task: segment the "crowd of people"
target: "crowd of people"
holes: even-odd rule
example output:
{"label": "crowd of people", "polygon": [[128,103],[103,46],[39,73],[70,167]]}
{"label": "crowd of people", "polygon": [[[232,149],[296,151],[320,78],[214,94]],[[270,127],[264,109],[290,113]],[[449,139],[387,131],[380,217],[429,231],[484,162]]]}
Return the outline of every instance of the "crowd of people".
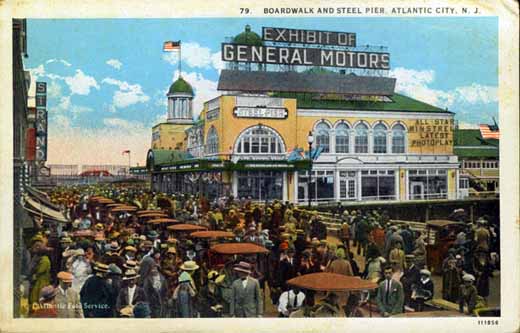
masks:
{"label": "crowd of people", "polygon": [[[288,202],[255,203],[248,199],[221,198],[212,202],[205,199],[183,194],[171,195],[156,193],[134,186],[97,185],[55,188],[49,195],[50,201],[61,208],[70,223],[50,223],[40,220],[34,233],[26,237],[27,251],[23,254],[22,314],[27,317],[81,318],[131,317],[140,318],[262,317],[269,301],[281,317],[325,317],[366,316],[364,307],[375,303],[380,316],[390,316],[409,311],[424,311],[426,302],[432,299],[436,288],[442,288],[442,298],[459,305],[460,311],[469,314],[485,304],[485,299],[489,294],[489,280],[498,265],[498,232],[489,226],[485,217],[479,219],[476,227],[469,224],[459,233],[442,264],[442,286],[435,286],[427,266],[427,235],[405,224],[392,224],[387,212],[380,209],[369,211],[343,210],[337,214],[341,225],[336,236],[329,230],[320,212],[301,209]],[[319,272],[327,272],[358,277],[378,283],[374,291],[343,293],[322,293],[304,289],[286,282],[298,276]],[[198,225],[206,229],[232,232],[234,237],[221,239],[194,238],[187,232],[172,232],[165,223],[147,223],[138,212],[159,212],[179,223]],[[268,249],[268,254],[229,255],[217,259],[209,250],[212,245],[223,242],[252,243]]]}

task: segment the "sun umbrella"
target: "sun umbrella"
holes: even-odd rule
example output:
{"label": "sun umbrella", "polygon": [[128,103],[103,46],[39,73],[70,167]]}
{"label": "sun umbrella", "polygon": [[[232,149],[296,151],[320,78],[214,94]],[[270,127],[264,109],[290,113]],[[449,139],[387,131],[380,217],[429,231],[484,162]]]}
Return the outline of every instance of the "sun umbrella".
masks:
{"label": "sun umbrella", "polygon": [[366,280],[353,276],[348,276],[341,274],[322,272],[318,273],[314,273],[302,275],[294,278],[287,281],[287,284],[310,290],[321,291],[332,291],[336,292],[347,291],[357,291],[377,289],[378,285],[372,281]]}

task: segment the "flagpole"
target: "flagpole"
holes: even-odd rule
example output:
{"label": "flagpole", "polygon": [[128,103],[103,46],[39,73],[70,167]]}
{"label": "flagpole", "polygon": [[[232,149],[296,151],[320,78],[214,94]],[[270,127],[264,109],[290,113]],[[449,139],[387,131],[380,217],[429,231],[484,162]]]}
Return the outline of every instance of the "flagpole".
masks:
{"label": "flagpole", "polygon": [[130,173],[131,161],[131,153],[129,150],[128,155],[128,174]]}
{"label": "flagpole", "polygon": [[178,61],[179,65],[178,67],[179,69],[179,77],[183,76],[181,74],[181,58],[182,60],[181,55],[181,44],[179,40],[179,63]]}

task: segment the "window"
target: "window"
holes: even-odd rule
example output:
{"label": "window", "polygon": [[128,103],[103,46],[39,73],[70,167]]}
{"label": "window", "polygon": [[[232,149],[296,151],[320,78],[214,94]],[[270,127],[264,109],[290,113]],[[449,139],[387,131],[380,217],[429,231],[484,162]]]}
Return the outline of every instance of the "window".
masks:
{"label": "window", "polygon": [[404,126],[400,124],[397,124],[393,126],[392,131],[392,153],[405,153],[405,130]]}
{"label": "window", "polygon": [[322,122],[317,125],[315,130],[316,134],[316,148],[322,147],[322,153],[326,153],[330,152],[330,144],[329,146],[330,138],[330,128],[328,124],[324,122]]}
{"label": "window", "polygon": [[209,154],[214,154],[218,153],[218,135],[216,130],[215,127],[211,127],[209,131],[208,132],[206,146],[206,153]]}
{"label": "window", "polygon": [[374,153],[386,153],[387,151],[387,131],[385,125],[384,125],[380,123],[374,127]]}
{"label": "window", "polygon": [[255,126],[257,127],[250,128],[243,132],[239,137],[235,145],[235,153],[256,154],[281,154],[285,152],[285,147],[281,138],[278,133],[269,127],[261,126]]}
{"label": "window", "polygon": [[344,123],[341,123],[336,127],[335,132],[336,136],[335,141],[336,139],[336,144],[335,148],[336,153],[349,153],[349,129],[348,125]]}
{"label": "window", "polygon": [[363,123],[359,123],[355,128],[355,153],[368,153],[368,126]]}
{"label": "window", "polygon": [[362,199],[369,200],[395,200],[396,196],[395,181],[395,174],[394,170],[368,170],[370,171],[363,170],[362,172],[361,185]]}
{"label": "window", "polygon": [[409,170],[409,187],[410,199],[414,200],[421,199],[442,199],[447,198],[447,170],[427,169],[422,169],[418,170]]}

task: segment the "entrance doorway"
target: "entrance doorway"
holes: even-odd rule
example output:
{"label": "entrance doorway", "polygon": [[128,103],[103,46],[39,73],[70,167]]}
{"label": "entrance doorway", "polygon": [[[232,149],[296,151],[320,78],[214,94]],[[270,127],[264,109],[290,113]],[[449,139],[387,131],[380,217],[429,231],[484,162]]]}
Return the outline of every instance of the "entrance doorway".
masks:
{"label": "entrance doorway", "polygon": [[410,192],[412,201],[413,200],[416,199],[416,200],[420,199],[424,199],[424,183],[420,182],[412,182],[410,183],[411,193]]}

